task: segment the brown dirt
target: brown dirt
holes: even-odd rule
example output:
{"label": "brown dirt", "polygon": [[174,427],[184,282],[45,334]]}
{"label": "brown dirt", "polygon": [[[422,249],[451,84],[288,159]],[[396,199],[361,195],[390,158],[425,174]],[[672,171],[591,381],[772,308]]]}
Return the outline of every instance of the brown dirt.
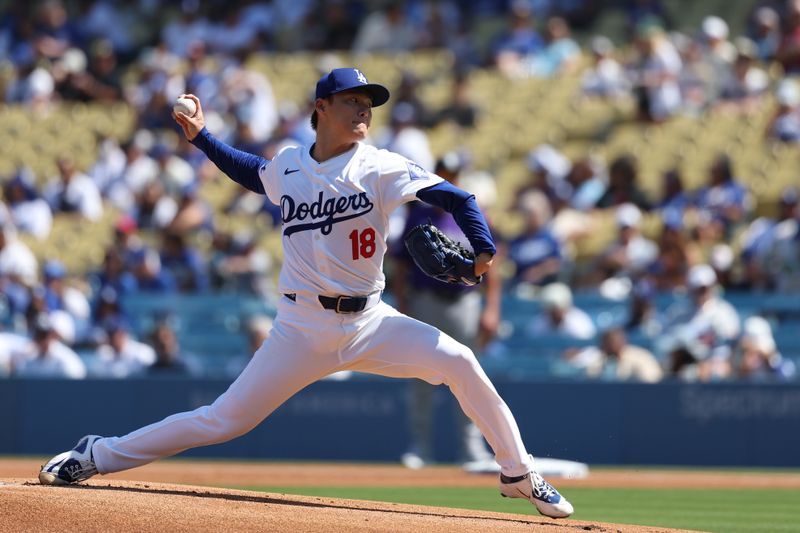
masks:
{"label": "brown dirt", "polygon": [[[242,491],[186,485],[364,486],[495,486],[496,476],[469,475],[454,467],[435,467],[413,472],[398,466],[194,461],[163,461],[130,471],[95,478],[77,487],[48,487],[39,485],[34,478],[42,461],[31,459],[0,459],[0,532],[23,531],[285,531],[300,532],[323,531],[451,531],[455,532],[514,531],[565,533],[584,531],[626,533],[674,531],[660,528],[548,519],[541,517],[468,510]],[[800,488],[800,474],[761,474],[608,469],[593,471],[589,478],[578,480],[558,479],[557,487],[593,486],[622,487],[769,487]]]}

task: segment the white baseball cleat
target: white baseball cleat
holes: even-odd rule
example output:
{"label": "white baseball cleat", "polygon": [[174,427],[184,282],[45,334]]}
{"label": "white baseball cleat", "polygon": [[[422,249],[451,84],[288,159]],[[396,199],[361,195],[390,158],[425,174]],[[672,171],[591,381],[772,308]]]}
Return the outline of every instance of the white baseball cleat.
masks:
{"label": "white baseball cleat", "polygon": [[43,466],[39,474],[40,483],[46,485],[66,485],[83,481],[99,473],[93,459],[92,448],[93,444],[102,437],[95,435],[88,435],[81,438],[73,449],[56,456]]}
{"label": "white baseball cleat", "polygon": [[570,516],[574,510],[572,504],[565,499],[557,490],[540,476],[535,470],[522,476],[514,477],[508,477],[501,473],[499,487],[502,496],[512,498],[525,498],[532,502],[536,507],[540,514],[553,518],[564,518]]}

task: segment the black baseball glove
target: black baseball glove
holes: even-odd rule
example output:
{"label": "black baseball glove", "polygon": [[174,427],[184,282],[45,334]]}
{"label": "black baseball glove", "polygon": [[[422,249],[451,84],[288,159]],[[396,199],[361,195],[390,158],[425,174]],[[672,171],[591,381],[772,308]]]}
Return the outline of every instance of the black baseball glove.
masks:
{"label": "black baseball glove", "polygon": [[418,267],[428,275],[446,283],[459,284],[470,286],[481,282],[482,276],[475,276],[475,257],[473,252],[448,237],[432,224],[426,223],[417,226],[410,230],[404,239],[405,246]]}

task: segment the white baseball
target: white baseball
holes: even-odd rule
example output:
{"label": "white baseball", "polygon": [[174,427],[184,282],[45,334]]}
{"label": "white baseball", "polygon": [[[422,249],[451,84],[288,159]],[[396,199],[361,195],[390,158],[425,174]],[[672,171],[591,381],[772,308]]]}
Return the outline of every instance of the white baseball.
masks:
{"label": "white baseball", "polygon": [[194,101],[188,98],[184,97],[178,97],[173,106],[173,110],[176,114],[180,112],[190,117],[194,116],[197,110],[197,107]]}

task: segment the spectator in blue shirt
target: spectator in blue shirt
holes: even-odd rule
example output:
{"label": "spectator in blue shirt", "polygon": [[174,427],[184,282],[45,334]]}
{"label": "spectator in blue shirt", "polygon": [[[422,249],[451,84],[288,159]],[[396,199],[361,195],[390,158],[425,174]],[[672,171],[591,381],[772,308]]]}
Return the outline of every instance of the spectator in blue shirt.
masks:
{"label": "spectator in blue shirt", "polygon": [[661,211],[664,220],[674,224],[682,224],[684,212],[692,204],[689,196],[685,191],[682,177],[678,169],[674,168],[662,174],[662,187],[661,198],[655,207]]}
{"label": "spectator in blue shirt", "polygon": [[177,283],[173,274],[162,266],[162,262],[159,255],[156,251],[148,249],[141,249],[136,255],[132,272],[136,278],[137,286],[137,291],[169,293],[177,290]]}
{"label": "spectator in blue shirt", "polygon": [[125,320],[126,316],[120,301],[120,295],[112,286],[105,286],[98,291],[92,305],[92,317],[93,327],[90,336],[93,342],[97,344],[105,341],[105,328],[108,323]]}
{"label": "spectator in blue shirt", "polygon": [[800,204],[800,191],[796,187],[790,186],[783,190],[780,197],[777,217],[773,218],[765,216],[760,217],[753,221],[742,235],[741,252],[741,257],[745,270],[746,285],[754,289],[774,289],[769,286],[769,263],[774,259],[772,256],[775,243],[780,240],[780,236],[791,232],[796,225],[800,212],[798,208]]}
{"label": "spectator in blue shirt", "polygon": [[187,244],[183,235],[170,232],[164,235],[160,255],[162,268],[171,273],[177,283],[178,289],[182,292],[200,292],[208,289],[209,283],[204,260],[199,252]]}
{"label": "spectator in blue shirt", "polygon": [[502,72],[513,77],[523,74],[525,59],[533,56],[542,50],[544,42],[534,27],[534,19],[532,9],[529,2],[525,1],[513,0],[509,16],[508,28],[496,38],[492,47],[493,61]]}
{"label": "spectator in blue shirt", "polygon": [[651,339],[660,334],[663,328],[663,319],[655,302],[656,288],[652,282],[644,278],[636,282],[631,289],[629,297],[627,311],[623,325],[624,329],[628,334],[637,338]]}
{"label": "spectator in blue shirt", "polygon": [[575,71],[581,56],[581,50],[579,46],[570,36],[570,29],[566,20],[560,17],[552,17],[547,21],[546,32],[547,44],[543,50],[530,59],[530,72],[532,76],[543,77],[550,77]]}
{"label": "spectator in blue shirt", "polygon": [[186,92],[197,95],[204,103],[208,102],[210,108],[217,104],[220,96],[220,82],[219,78],[209,67],[208,57],[206,44],[198,39],[188,44],[188,71],[186,77]]}
{"label": "spectator in blue shirt", "polygon": [[724,225],[724,229],[728,232],[738,223],[743,222],[752,209],[752,199],[746,187],[736,182],[730,158],[724,154],[719,154],[713,162],[709,170],[709,181],[707,186],[698,192],[697,201],[697,208],[710,212],[714,219],[720,220]]}
{"label": "spectator in blue shirt", "polygon": [[773,60],[781,42],[781,24],[780,17],[776,10],[768,6],[761,6],[753,12],[750,23],[751,27],[750,35],[755,43],[757,48],[757,57],[759,61],[766,62]]}
{"label": "spectator in blue shirt", "polygon": [[[95,284],[101,289],[109,287],[119,294],[125,294],[133,292],[137,289],[137,279],[125,264],[125,259],[120,250],[114,247],[109,247],[106,251],[101,269],[90,276]],[[139,260],[132,252],[130,259],[132,267]]]}
{"label": "spectator in blue shirt", "polygon": [[46,304],[48,310],[56,310],[65,308],[64,295],[64,279],[66,275],[66,269],[60,261],[54,260],[48,260],[43,267],[43,278],[44,297]]}
{"label": "spectator in blue shirt", "polygon": [[70,19],[64,4],[59,1],[42,2],[36,11],[36,15],[33,21],[33,30],[32,41],[36,52],[39,56],[49,59],[60,58],[69,47],[78,44],[79,39],[74,25],[74,21]]}
{"label": "spectator in blue shirt", "polygon": [[551,207],[546,196],[540,191],[532,190],[527,192],[520,198],[519,208],[525,220],[525,227],[521,235],[512,240],[508,246],[508,257],[516,268],[513,283],[527,282],[536,285],[545,285],[555,281],[563,265],[563,257],[561,244],[553,233],[549,225],[552,215]]}

